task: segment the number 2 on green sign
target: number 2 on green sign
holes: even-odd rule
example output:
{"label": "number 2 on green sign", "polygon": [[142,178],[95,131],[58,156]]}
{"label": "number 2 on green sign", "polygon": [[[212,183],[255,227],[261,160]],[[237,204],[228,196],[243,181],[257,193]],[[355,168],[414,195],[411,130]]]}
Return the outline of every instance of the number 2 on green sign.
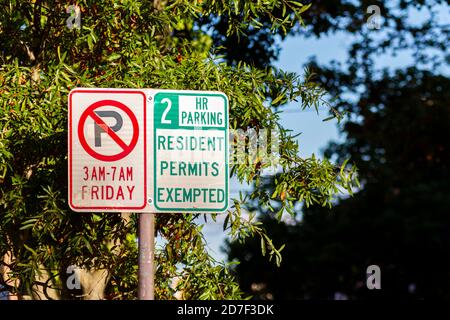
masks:
{"label": "number 2 on green sign", "polygon": [[167,106],[165,110],[162,115],[161,122],[163,124],[171,124],[171,120],[168,120],[166,119],[167,115],[171,108],[172,104],[171,100],[167,98],[163,98],[165,99],[162,99],[161,103],[167,103]]}

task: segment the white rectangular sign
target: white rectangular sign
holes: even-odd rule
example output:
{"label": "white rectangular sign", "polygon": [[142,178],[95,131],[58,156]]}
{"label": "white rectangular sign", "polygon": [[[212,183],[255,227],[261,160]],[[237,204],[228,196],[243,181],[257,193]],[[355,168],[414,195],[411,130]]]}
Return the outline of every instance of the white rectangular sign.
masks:
{"label": "white rectangular sign", "polygon": [[216,213],[228,210],[229,187],[228,170],[229,161],[228,130],[228,97],[221,92],[160,90],[146,89],[139,90],[129,89],[89,89],[79,88],[71,91],[69,98],[69,204],[74,211],[133,212],[207,212]]}
{"label": "white rectangular sign", "polygon": [[220,92],[198,91],[186,91],[158,90],[151,94],[153,105],[153,140],[152,169],[154,176],[152,180],[153,202],[156,212],[225,212],[228,208],[229,189],[228,168],[229,161],[228,130],[228,99],[226,95]]}
{"label": "white rectangular sign", "polygon": [[146,209],[147,201],[147,191],[146,114],[147,110],[145,93],[140,90],[108,89],[80,89],[73,89],[69,95],[68,121],[68,133],[69,204],[73,211],[113,211],[142,211]]}

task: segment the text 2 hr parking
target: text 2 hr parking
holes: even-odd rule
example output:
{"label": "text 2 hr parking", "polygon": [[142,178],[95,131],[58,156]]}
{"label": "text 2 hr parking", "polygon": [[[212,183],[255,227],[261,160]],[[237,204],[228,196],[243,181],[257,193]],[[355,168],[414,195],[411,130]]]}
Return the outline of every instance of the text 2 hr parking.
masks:
{"label": "text 2 hr parking", "polygon": [[99,166],[87,167],[89,166],[83,166],[83,180],[86,181],[90,180],[91,181],[133,181],[133,167]]}

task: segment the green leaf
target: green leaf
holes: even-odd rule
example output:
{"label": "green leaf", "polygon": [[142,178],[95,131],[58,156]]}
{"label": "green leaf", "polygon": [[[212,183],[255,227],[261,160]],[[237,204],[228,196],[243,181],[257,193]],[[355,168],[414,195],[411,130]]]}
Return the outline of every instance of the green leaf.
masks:
{"label": "green leaf", "polygon": [[86,246],[86,247],[91,254],[93,254],[93,249],[87,238],[83,237],[83,240]]}
{"label": "green leaf", "polygon": [[334,116],[330,116],[322,120],[324,122],[329,121],[336,118],[336,116],[332,115]]}
{"label": "green leaf", "polygon": [[284,94],[282,94],[278,96],[272,101],[272,105],[276,105],[278,103],[285,97]]}
{"label": "green leaf", "polygon": [[262,257],[263,256],[267,255],[266,254],[266,247],[265,242],[263,237],[261,236],[260,240],[261,246]]}
{"label": "green leaf", "polygon": [[119,53],[115,53],[111,55],[106,59],[109,61],[113,61],[118,59],[122,57],[121,56]]}
{"label": "green leaf", "polygon": [[37,252],[30,247],[25,243],[22,245],[35,256],[37,255]]}

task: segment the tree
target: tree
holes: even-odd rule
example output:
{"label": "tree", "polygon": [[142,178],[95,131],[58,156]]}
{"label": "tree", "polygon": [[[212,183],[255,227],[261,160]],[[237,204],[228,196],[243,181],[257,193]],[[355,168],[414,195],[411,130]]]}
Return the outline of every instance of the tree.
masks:
{"label": "tree", "polygon": [[[341,161],[349,159],[356,164],[362,188],[353,198],[341,198],[332,210],[315,207],[303,208],[294,215],[296,220],[280,224],[255,202],[249,209],[260,212],[261,221],[271,225],[269,235],[275,243],[286,243],[282,266],[278,268],[262,260],[258,252],[260,244],[257,238],[243,244],[233,242],[228,244],[229,259],[242,262],[234,268],[243,290],[263,299],[304,298],[331,299],[338,293],[351,298],[428,298],[433,297],[448,298],[448,262],[446,256],[449,249],[448,233],[450,226],[448,191],[450,187],[448,163],[449,159],[448,126],[450,114],[448,108],[450,83],[448,77],[439,73],[438,66],[445,63],[446,53],[439,36],[430,41],[429,34],[445,34],[449,29],[432,21],[424,21],[424,28],[408,26],[406,12],[400,11],[400,21],[393,19],[392,24],[399,26],[398,35],[387,32],[388,41],[384,47],[350,45],[348,63],[343,67],[336,63],[326,67],[318,65],[314,67],[323,85],[336,99],[337,110],[351,114],[343,123],[342,131],[347,139],[342,143],[331,143],[325,152],[325,157]],[[397,52],[406,47],[415,49],[416,66],[398,70],[377,70],[374,60],[384,49]],[[366,268],[374,264],[381,267],[381,290],[368,290],[366,286]],[[414,42],[398,46],[397,39],[412,31]],[[261,188],[273,189],[275,180],[269,178]],[[416,5],[422,8],[432,8],[435,2],[426,1]],[[400,1],[399,8],[406,10],[413,2]],[[427,46],[436,47],[439,51],[424,50]]]}
{"label": "tree", "polygon": [[[201,19],[212,16],[226,17],[227,36],[243,35],[250,28],[261,28],[259,20],[265,16],[265,26],[273,32],[288,32],[298,24],[305,7],[297,2],[285,0],[254,3],[243,1],[80,1],[77,7],[68,8],[64,2],[38,0],[29,2],[10,0],[0,4],[0,84],[0,253],[3,268],[0,284],[19,298],[91,298],[128,299],[136,297],[137,277],[136,214],[76,214],[67,207],[67,128],[66,109],[68,92],[75,87],[161,88],[205,90],[211,89],[224,91],[230,98],[230,129],[275,130],[280,132],[279,165],[283,170],[275,194],[258,192],[251,196],[270,207],[271,199],[278,198],[283,202],[282,210],[292,210],[292,199],[304,198],[308,201],[329,205],[339,186],[350,190],[356,181],[353,169],[340,170],[328,161],[299,158],[293,136],[279,125],[279,114],[273,109],[287,102],[301,98],[300,108],[317,107],[325,93],[309,76],[304,78],[278,70],[253,66],[240,61],[232,65],[225,63],[207,30],[196,27]],[[212,299],[239,298],[242,294],[227,266],[217,263],[207,252],[197,214],[172,214],[157,216],[156,232],[167,241],[157,252],[156,298],[173,299],[176,291],[184,298]],[[258,221],[244,219],[241,209],[247,199],[234,199],[224,224],[231,237],[244,239],[250,235],[258,235],[279,263],[281,248],[275,247]],[[272,164],[263,158],[247,159],[234,163],[230,171],[242,181],[260,182],[261,172]],[[67,287],[67,283],[74,283],[74,265],[81,276],[81,289]],[[299,183],[296,176],[308,176],[308,183]],[[77,26],[76,9],[81,11],[81,24]],[[241,135],[231,142],[237,145]],[[171,284],[175,279],[179,284],[175,287]],[[217,216],[204,217],[206,221]]]}
{"label": "tree", "polygon": [[[330,299],[338,291],[352,298],[386,297],[397,298],[449,298],[448,261],[445,257],[450,247],[448,233],[450,229],[449,202],[447,195],[450,190],[448,161],[450,157],[447,138],[450,115],[448,107],[450,82],[448,78],[412,69],[408,69],[374,82],[364,101],[371,111],[366,112],[358,122],[346,123],[347,141],[343,144],[333,144],[327,151],[343,158],[349,157],[357,163],[363,189],[352,198],[342,200],[330,210],[313,207],[304,210],[299,223],[279,223],[264,212],[261,219],[267,227],[268,233],[275,243],[285,243],[282,267],[278,268],[260,258],[258,238],[243,244],[233,243],[229,245],[229,258],[241,261],[236,269],[242,288],[260,298],[274,297],[279,299],[310,298]],[[381,267],[382,290],[368,291],[366,285],[366,268],[373,264]]]}
{"label": "tree", "polygon": [[[277,59],[282,40],[289,36],[299,35],[307,37],[320,37],[324,35],[333,35],[343,31],[348,36],[349,52],[349,61],[360,74],[362,70],[356,65],[368,68],[373,64],[373,58],[386,53],[395,54],[403,50],[412,50],[417,62],[421,64],[433,63],[442,65],[445,61],[437,52],[445,52],[447,46],[448,30],[448,23],[438,19],[447,4],[446,0],[423,0],[419,1],[403,0],[396,1],[380,0],[376,1],[368,0],[351,1],[337,0],[333,1],[323,0],[306,0],[302,17],[304,24],[297,24],[286,30],[281,28],[272,30],[272,15],[278,16],[284,11],[292,15],[295,7],[288,3],[264,14],[259,17],[260,28],[256,28],[252,25],[242,26],[247,36],[242,38],[237,34],[228,34],[229,21],[230,17],[226,15],[210,15],[202,17],[197,22],[198,26],[211,31],[213,43],[218,47],[218,52],[224,54],[226,60],[232,64],[243,61],[256,66],[267,66]],[[417,21],[411,17],[411,12],[422,12],[423,16],[428,18]],[[368,28],[369,21],[377,23],[380,29]],[[230,18],[239,18],[239,14],[232,14]],[[379,8],[380,17],[374,16]]]}

